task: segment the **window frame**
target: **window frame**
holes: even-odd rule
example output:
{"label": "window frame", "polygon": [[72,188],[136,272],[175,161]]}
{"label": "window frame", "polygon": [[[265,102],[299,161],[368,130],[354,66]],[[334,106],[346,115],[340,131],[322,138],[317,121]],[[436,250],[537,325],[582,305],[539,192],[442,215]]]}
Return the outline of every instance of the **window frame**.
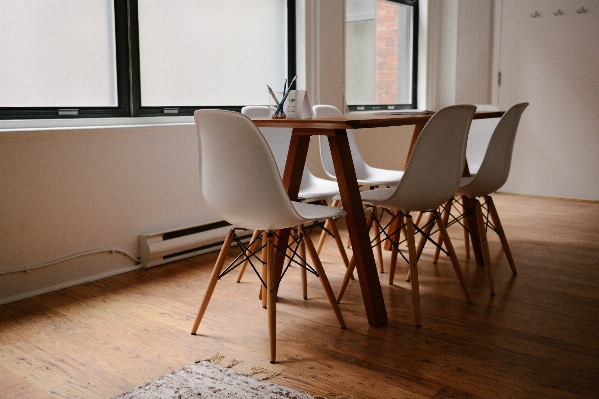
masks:
{"label": "window frame", "polygon": [[[194,110],[207,108],[231,110],[239,112],[244,105],[230,106],[180,106],[142,107],[141,101],[140,61],[139,44],[138,0],[114,0],[115,26],[115,40],[118,106],[112,107],[0,107],[0,120],[15,119],[61,119],[158,116],[178,116],[193,115]],[[286,0],[287,6],[287,74],[291,77],[296,75],[296,19],[295,0]]]}
{"label": "window frame", "polygon": [[418,35],[419,13],[419,4],[418,0],[385,0],[391,2],[414,7],[412,16],[413,20],[412,31],[413,36],[412,49],[412,82],[411,103],[407,104],[399,104],[395,103],[389,104],[347,104],[347,107],[350,112],[371,111],[390,111],[406,109],[417,109],[417,93],[418,71]]}

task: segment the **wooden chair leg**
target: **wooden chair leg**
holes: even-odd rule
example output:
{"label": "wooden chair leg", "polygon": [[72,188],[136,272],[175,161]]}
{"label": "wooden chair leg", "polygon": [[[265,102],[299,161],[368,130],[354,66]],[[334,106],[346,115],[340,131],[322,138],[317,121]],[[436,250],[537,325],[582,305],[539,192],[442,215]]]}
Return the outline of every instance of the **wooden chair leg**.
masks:
{"label": "wooden chair leg", "polygon": [[272,232],[266,233],[267,239],[267,299],[268,321],[268,327],[270,351],[270,363],[274,364],[276,360],[276,285],[275,258],[274,253],[274,237]]}
{"label": "wooden chair leg", "polygon": [[[246,256],[247,256],[254,251],[256,246],[257,246],[257,238],[261,232],[260,230],[255,230],[250,240],[250,246],[246,252]],[[245,271],[247,266],[249,262],[250,261],[246,258],[241,267],[236,281],[238,283],[240,283]]]}
{"label": "wooden chair leg", "polygon": [[[342,329],[346,329],[346,326],[342,315],[326,274],[310,237],[304,234],[303,240],[305,241],[307,251],[310,255],[313,264],[319,276],[319,279],[336,317]],[[300,226],[301,231],[303,231],[303,226]]]}
{"label": "wooden chair leg", "polygon": [[[322,249],[325,241],[328,235],[327,231],[325,230],[330,230],[330,224],[335,222],[331,219],[327,219],[325,223],[324,228],[321,232],[319,240],[317,247],[317,253],[320,255]],[[337,207],[339,200],[334,200],[332,204],[333,207]],[[326,201],[321,201],[324,203],[321,205],[327,205]]]}
{"label": "wooden chair leg", "polygon": [[[268,277],[268,269],[267,265],[268,259],[267,235],[265,231],[262,238],[262,247],[263,245],[262,254],[263,261],[262,272],[262,279],[266,284]],[[267,309],[267,288],[261,283],[259,297],[262,301],[262,307]]]}
{"label": "wooden chair leg", "polygon": [[[325,241],[328,235],[327,230],[329,230],[332,234],[343,262],[346,267],[346,269],[349,264],[349,260],[341,239],[340,234],[334,219],[330,218],[326,220],[325,227],[321,233],[317,248],[317,253],[320,255],[322,249]],[[332,203],[332,207],[337,207],[340,201],[335,199]],[[352,281],[354,278],[353,273],[352,275]],[[348,247],[350,246],[348,243]]]}
{"label": "wooden chair leg", "polygon": [[287,248],[286,253],[287,257],[291,257],[292,255],[292,251],[291,246],[295,239],[296,235],[296,230],[291,229],[289,235],[287,244]]}
{"label": "wooden chair leg", "polygon": [[485,268],[488,280],[491,295],[494,296],[495,294],[494,278],[493,274],[492,263],[491,263],[487,237],[486,233],[484,220],[481,207],[479,200],[475,198],[471,201],[474,201],[478,231],[478,234],[480,241]]}
{"label": "wooden chair leg", "polygon": [[517,275],[517,271],[515,265],[508,243],[498,214],[492,198],[491,196],[484,196],[484,198],[489,207],[490,216],[498,234],[507,259],[513,274],[513,275]]}
{"label": "wooden chair leg", "polygon": [[[338,292],[336,300],[339,304],[341,300],[348,285],[352,275],[355,268],[355,260],[352,255],[341,285]],[[371,227],[372,227],[374,215],[376,208],[374,208],[372,213],[369,216],[367,220],[367,229],[369,233]]]}
{"label": "wooden chair leg", "polygon": [[300,262],[303,267],[300,267],[300,272],[302,288],[302,292],[304,300],[308,300],[307,287],[307,272],[305,268],[306,264],[305,262],[306,256],[306,248],[305,241],[303,238],[300,243],[299,251],[299,255],[302,259]]}
{"label": "wooden chair leg", "polygon": [[[465,250],[466,258],[470,260],[470,242],[471,236],[467,229],[464,226],[463,230],[465,245]],[[462,212],[464,215],[467,211],[467,209],[463,201],[462,204]],[[467,226],[466,220],[463,220],[464,225]]]}
{"label": "wooden chair leg", "polygon": [[[460,283],[467,300],[469,304],[473,303],[470,295],[469,290],[465,282],[464,276],[456,254],[446,229],[445,225],[443,222],[438,225],[440,235],[442,236],[453,267]],[[436,212],[435,212],[437,218],[442,217]]]}
{"label": "wooden chair leg", "polygon": [[421,327],[421,318],[420,305],[419,288],[417,264],[417,254],[415,244],[413,219],[412,218],[410,214],[406,215],[407,229],[407,237],[410,269],[413,303],[416,326]]}
{"label": "wooden chair leg", "polygon": [[416,227],[417,226],[419,226],[422,218],[423,212],[419,212],[415,222]]}
{"label": "wooden chair leg", "polygon": [[380,273],[384,273],[383,257],[382,255],[383,243],[381,239],[381,233],[380,228],[378,223],[374,223],[373,226],[375,238],[375,245],[377,256],[377,262],[379,265],[379,271]]}
{"label": "wooden chair leg", "polygon": [[[426,236],[428,236],[434,225],[434,212],[430,212],[428,217],[425,223],[425,228],[422,230],[424,234],[421,235],[419,241],[418,246],[416,250],[416,257],[418,257],[422,251],[426,243]],[[406,279],[407,282],[411,281],[411,276],[412,268],[409,268]],[[413,228],[412,235],[416,234],[415,233]]]}
{"label": "wooden chair leg", "polygon": [[320,255],[326,239],[328,235],[327,230],[330,230],[331,223],[335,223],[330,218],[325,221],[323,230],[321,232],[319,240],[317,247],[317,253]]}
{"label": "wooden chair leg", "polygon": [[[393,286],[397,262],[398,252],[399,252],[398,247],[399,241],[401,234],[402,229],[397,229],[393,236],[392,240],[394,245],[392,246],[391,253],[391,263],[389,275],[389,284]],[[396,226],[402,226],[404,222],[404,216],[401,212],[396,218]]]}
{"label": "wooden chair leg", "polygon": [[[453,203],[454,199],[455,198],[451,198],[445,205],[445,207],[442,216],[442,223],[446,226],[447,226],[450,214],[451,207]],[[436,247],[433,262],[435,265],[438,261],[438,260],[440,253],[440,247],[442,246],[443,242],[443,237],[440,232],[439,234],[437,243],[438,247]]]}
{"label": "wooden chair leg", "polygon": [[470,257],[470,241],[471,237],[467,230],[465,229],[463,229],[464,238],[465,244],[465,248],[466,258],[469,259]]}
{"label": "wooden chair leg", "polygon": [[204,297],[190,334],[195,335],[206,310],[214,290],[225,261],[231,246],[234,234],[234,230],[230,230],[226,237],[212,272]]}
{"label": "wooden chair leg", "polygon": [[[405,225],[402,230],[402,234],[403,233],[406,238],[407,236],[407,228]],[[406,241],[406,249],[407,247],[407,239]]]}
{"label": "wooden chair leg", "polygon": [[[389,225],[388,227],[389,231],[393,231],[399,227],[400,225],[397,220],[398,219],[393,219]],[[385,240],[384,243],[384,249],[388,251],[392,251],[392,246],[390,241]],[[393,211],[393,216],[397,216],[398,211]],[[383,213],[381,211],[381,220],[382,218]],[[404,236],[405,234],[405,226],[404,228]]]}
{"label": "wooden chair leg", "polygon": [[[334,239],[341,257],[345,266],[347,268],[349,264],[349,260],[347,256],[347,254],[345,250],[337,227],[335,222],[333,221],[330,227],[332,232],[334,236]],[[355,278],[354,276],[352,272],[351,279],[354,280]]]}
{"label": "wooden chair leg", "polygon": [[336,299],[337,303],[341,303],[340,302],[348,285],[352,275],[355,268],[355,260],[353,256],[352,256],[345,274],[338,292]]}

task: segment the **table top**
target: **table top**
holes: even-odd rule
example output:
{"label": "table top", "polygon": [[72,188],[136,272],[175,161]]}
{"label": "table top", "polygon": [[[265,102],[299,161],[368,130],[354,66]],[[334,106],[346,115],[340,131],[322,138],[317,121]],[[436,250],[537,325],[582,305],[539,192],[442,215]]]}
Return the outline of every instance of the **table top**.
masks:
{"label": "table top", "polygon": [[[410,125],[423,125],[435,114],[432,112],[423,112],[389,113],[385,113],[365,113],[343,114],[338,115],[313,117],[313,119],[288,119],[254,118],[252,120],[257,127],[272,127],[302,129],[356,129]],[[502,111],[492,111],[482,112],[475,113],[474,119],[499,118],[505,113]]]}

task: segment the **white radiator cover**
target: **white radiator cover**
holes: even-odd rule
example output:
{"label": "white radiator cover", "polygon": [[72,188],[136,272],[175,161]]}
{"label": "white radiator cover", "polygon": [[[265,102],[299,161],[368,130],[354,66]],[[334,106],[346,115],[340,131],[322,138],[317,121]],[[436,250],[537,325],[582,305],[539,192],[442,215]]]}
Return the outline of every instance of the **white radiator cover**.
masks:
{"label": "white radiator cover", "polygon": [[[228,231],[234,227],[223,221],[201,225],[185,226],[178,228],[144,234],[140,235],[139,239],[140,245],[140,261],[143,268],[147,268],[182,259],[220,249]],[[251,231],[239,233],[243,237],[252,235]]]}

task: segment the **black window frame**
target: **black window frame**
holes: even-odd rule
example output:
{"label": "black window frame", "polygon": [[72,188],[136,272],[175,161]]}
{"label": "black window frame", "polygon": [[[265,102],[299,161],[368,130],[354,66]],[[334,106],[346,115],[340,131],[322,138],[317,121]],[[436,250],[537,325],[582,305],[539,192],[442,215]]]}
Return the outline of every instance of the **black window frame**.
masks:
{"label": "black window frame", "polygon": [[418,68],[418,36],[419,14],[419,4],[418,0],[385,0],[391,2],[411,6],[413,7],[413,12],[412,16],[413,20],[412,67],[412,90],[411,103],[407,104],[348,104],[347,107],[350,112],[361,111],[382,111],[386,110],[390,111],[406,109],[417,109],[417,90]]}
{"label": "black window frame", "polygon": [[[192,115],[195,110],[205,108],[225,109],[239,112],[244,105],[232,106],[180,106],[142,107],[141,102],[141,93],[139,43],[138,0],[114,0],[115,21],[117,89],[118,106],[112,107],[0,107],[0,120],[15,119],[66,119],[89,118],[126,117],[159,116],[173,116]],[[287,38],[288,62],[287,73],[290,78],[296,75],[296,19],[295,0],[287,0]]]}

